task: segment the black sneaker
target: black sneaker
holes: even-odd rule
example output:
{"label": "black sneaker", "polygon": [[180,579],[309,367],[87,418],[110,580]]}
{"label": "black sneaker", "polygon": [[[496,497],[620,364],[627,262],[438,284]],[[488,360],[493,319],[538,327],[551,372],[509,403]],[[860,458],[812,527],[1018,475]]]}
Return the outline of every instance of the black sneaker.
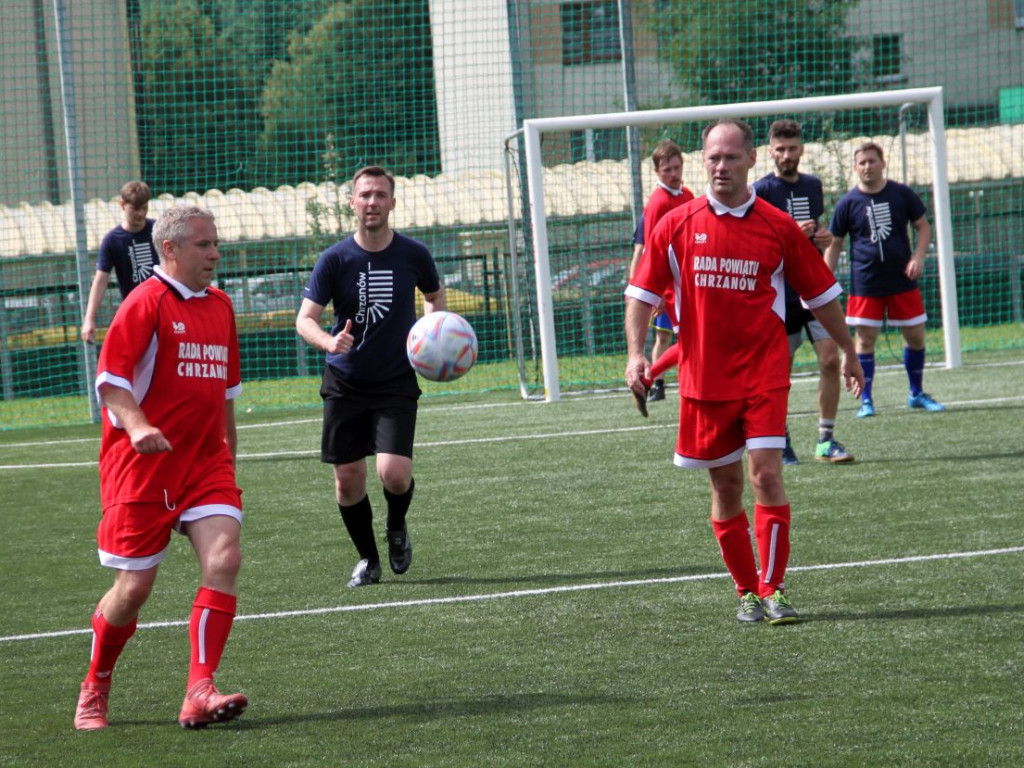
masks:
{"label": "black sneaker", "polygon": [[362,587],[371,584],[379,583],[381,578],[381,566],[379,561],[372,564],[366,559],[361,559],[353,570],[351,578],[347,585],[350,588]]}
{"label": "black sneaker", "polygon": [[663,380],[656,380],[650,389],[648,395],[648,402],[653,402],[665,400],[665,385]]}
{"label": "black sneaker", "polygon": [[411,566],[413,550],[406,524],[400,531],[386,531],[389,554],[389,563],[392,571],[396,574],[404,574]]}

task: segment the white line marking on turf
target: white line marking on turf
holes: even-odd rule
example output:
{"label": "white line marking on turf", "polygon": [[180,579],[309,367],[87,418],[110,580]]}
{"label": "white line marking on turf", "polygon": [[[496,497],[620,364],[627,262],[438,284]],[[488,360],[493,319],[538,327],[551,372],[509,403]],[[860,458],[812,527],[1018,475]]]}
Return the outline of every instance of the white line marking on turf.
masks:
{"label": "white line marking on turf", "polygon": [[[242,615],[235,617],[234,622],[300,617],[394,608],[445,605],[609,589],[627,587],[681,583],[729,578],[728,572],[684,576],[603,582],[483,594],[406,600]],[[789,567],[788,572],[824,571],[947,560],[965,559],[1024,552],[1024,546],[966,552],[938,554]],[[89,628],[57,631],[0,637],[0,643],[54,638],[89,634],[93,631]],[[187,620],[142,623],[138,625],[137,630],[182,627],[190,625]]]}
{"label": "white line marking on turf", "polygon": [[[470,444],[501,443],[526,440],[557,439],[610,434],[677,428],[677,424],[673,422],[662,424],[648,423],[632,427],[628,427],[545,433],[534,433],[523,435],[499,436],[416,443],[415,448],[451,447]],[[0,465],[0,471],[93,467],[98,466],[98,460],[87,462],[72,462]],[[314,456],[319,455],[319,449],[283,451],[238,454],[239,460],[250,459],[282,458]],[[947,407],[971,406],[1024,401],[1024,395],[970,400],[946,401]],[[817,416],[816,412],[790,412],[790,418],[797,419],[813,416]],[[320,422],[319,418],[294,422],[279,422],[278,427],[297,423]]]}

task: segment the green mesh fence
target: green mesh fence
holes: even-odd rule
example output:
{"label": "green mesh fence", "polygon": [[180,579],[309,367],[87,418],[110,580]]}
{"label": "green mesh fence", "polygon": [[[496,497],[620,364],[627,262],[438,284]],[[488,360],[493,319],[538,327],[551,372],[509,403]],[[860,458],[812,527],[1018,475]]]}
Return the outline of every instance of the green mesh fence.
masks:
{"label": "green mesh fence", "polygon": [[[482,346],[479,365],[455,385],[423,384],[428,396],[502,390],[543,395],[533,259],[522,151],[515,133],[528,118],[939,86],[944,87],[952,218],[963,353],[1024,350],[1021,271],[1024,230],[1024,2],[1009,0],[814,0],[734,3],[669,0],[391,0],[5,0],[0,25],[0,131],[0,361],[2,365],[0,427],[85,422],[94,417],[87,395],[97,348],[79,340],[83,308],[102,235],[121,221],[117,190],[128,180],[143,179],[154,189],[151,217],[175,201],[190,199],[215,211],[223,245],[218,282],[234,299],[242,343],[246,408],[315,407],[321,355],[300,342],[292,329],[300,291],[319,250],[352,230],[344,186],[357,167],[384,164],[399,177],[394,227],[428,243],[444,275],[450,307],[474,323]],[[670,135],[688,152],[683,182],[699,193],[705,184],[697,157],[699,125],[685,123],[638,130],[584,130],[546,136],[544,145],[552,285],[561,386],[565,392],[621,385],[623,295],[635,211],[654,187],[649,155],[657,139]],[[871,136],[885,144],[893,178],[906,175],[928,204],[932,190],[913,164],[927,127],[920,109],[797,114],[808,135],[807,168],[826,179],[827,209],[851,183],[848,141]],[[942,354],[934,260],[922,284],[935,337],[933,358]],[[112,284],[99,314],[100,340],[120,297]],[[753,121],[761,137],[770,118]]]}

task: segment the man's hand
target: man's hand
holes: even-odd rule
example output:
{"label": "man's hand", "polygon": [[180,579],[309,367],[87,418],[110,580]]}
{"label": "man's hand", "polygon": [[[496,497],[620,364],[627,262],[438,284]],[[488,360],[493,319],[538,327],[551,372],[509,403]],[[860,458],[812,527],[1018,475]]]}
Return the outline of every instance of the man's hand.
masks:
{"label": "man's hand", "polygon": [[923,267],[924,257],[913,256],[909,261],[905,269],[905,274],[908,279],[915,280],[919,279],[923,273]]}
{"label": "man's hand", "polygon": [[331,342],[327,347],[326,351],[331,354],[345,354],[352,350],[354,342],[354,338],[351,333],[352,323],[351,319],[348,319],[344,328],[337,334],[331,338]]}
{"label": "man's hand", "polygon": [[160,429],[147,423],[129,429],[129,436],[133,447],[139,454],[149,454],[174,450]]}
{"label": "man's hand", "polygon": [[865,382],[863,370],[859,361],[855,353],[844,352],[842,356],[842,366],[841,370],[845,385],[846,390],[851,393],[854,397],[859,397],[863,389]]}

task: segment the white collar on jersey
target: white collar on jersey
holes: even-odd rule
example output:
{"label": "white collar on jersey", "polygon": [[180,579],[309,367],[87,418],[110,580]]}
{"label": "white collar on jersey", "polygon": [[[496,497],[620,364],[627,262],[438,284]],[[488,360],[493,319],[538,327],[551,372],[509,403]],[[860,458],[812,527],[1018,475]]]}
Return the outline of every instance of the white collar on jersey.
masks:
{"label": "white collar on jersey", "polygon": [[678,188],[672,188],[659,180],[656,185],[663,189],[673,197],[679,196],[683,192],[682,187]]}
{"label": "white collar on jersey", "polygon": [[748,200],[739,206],[735,207],[729,207],[720,202],[713,195],[709,184],[705,193],[709,202],[709,204],[718,215],[729,214],[735,217],[740,218],[744,217],[749,210],[753,205],[756,198],[756,193],[754,189],[748,186],[750,196]]}
{"label": "white collar on jersey", "polygon": [[179,282],[170,277],[161,265],[154,265],[154,274],[158,275],[160,279],[168,283],[185,299],[204,297],[208,295],[208,291],[204,288],[201,292],[196,292]]}

